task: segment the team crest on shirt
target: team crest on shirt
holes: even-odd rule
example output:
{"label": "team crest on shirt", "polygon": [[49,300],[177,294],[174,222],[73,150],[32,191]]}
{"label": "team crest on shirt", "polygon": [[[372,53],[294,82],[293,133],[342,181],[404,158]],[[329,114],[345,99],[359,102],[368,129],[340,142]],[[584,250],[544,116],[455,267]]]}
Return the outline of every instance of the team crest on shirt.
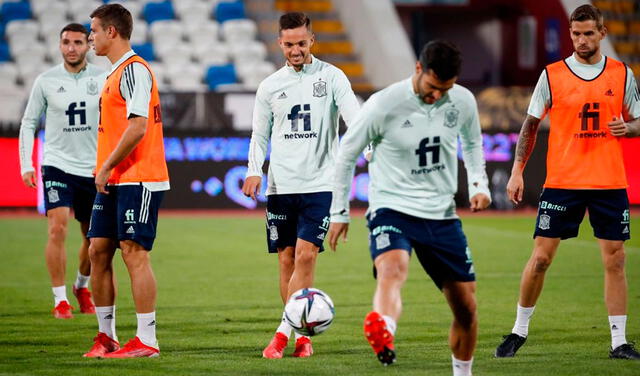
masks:
{"label": "team crest on shirt", "polygon": [[539,216],[539,222],[538,227],[543,230],[547,230],[550,229],[550,222],[551,218],[549,215],[543,214]]}
{"label": "team crest on shirt", "polygon": [[455,108],[450,108],[445,111],[444,122],[444,126],[451,128],[454,128],[457,124],[459,114],[459,110]]}
{"label": "team crest on shirt", "polygon": [[316,97],[323,97],[327,95],[327,93],[326,82],[321,79],[319,79],[319,81],[314,83],[313,86],[313,96]]}
{"label": "team crest on shirt", "polygon": [[97,95],[98,93],[98,83],[92,79],[90,79],[87,83],[86,85],[87,89],[87,94],[90,95]]}
{"label": "team crest on shirt", "polygon": [[274,225],[273,225],[269,227],[269,236],[271,241],[275,241],[279,239],[277,227]]}
{"label": "team crest on shirt", "polygon": [[58,192],[56,189],[52,188],[53,189],[49,189],[47,193],[48,194],[48,198],[50,203],[55,203],[59,201],[60,200]]}

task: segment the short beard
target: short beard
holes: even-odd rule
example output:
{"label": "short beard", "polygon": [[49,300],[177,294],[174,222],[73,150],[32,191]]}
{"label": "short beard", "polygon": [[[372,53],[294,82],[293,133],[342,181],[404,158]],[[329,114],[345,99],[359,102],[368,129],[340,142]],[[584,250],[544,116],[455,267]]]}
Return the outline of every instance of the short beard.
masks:
{"label": "short beard", "polygon": [[579,57],[585,60],[588,60],[596,54],[597,50],[594,50],[596,49],[585,52],[577,52],[577,53]]}

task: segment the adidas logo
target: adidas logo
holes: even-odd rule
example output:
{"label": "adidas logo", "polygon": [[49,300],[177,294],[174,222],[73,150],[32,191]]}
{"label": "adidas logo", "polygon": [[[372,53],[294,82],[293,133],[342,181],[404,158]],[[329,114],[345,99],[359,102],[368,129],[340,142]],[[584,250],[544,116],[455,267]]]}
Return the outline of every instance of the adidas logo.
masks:
{"label": "adidas logo", "polygon": [[65,93],[66,91],[63,86],[59,86],[61,87],[57,90],[57,93]]}
{"label": "adidas logo", "polygon": [[612,90],[610,89],[606,91],[604,95],[607,96],[614,96],[614,94]]}
{"label": "adidas logo", "polygon": [[127,234],[131,234],[135,233],[135,231],[133,227],[134,226],[130,226],[127,230],[126,232]]}
{"label": "adidas logo", "polygon": [[112,314],[109,314],[104,317],[103,318],[103,319],[108,320],[110,320],[114,318]]}
{"label": "adidas logo", "polygon": [[282,92],[278,98],[276,99],[284,99],[288,98],[285,92]]}
{"label": "adidas logo", "polygon": [[612,325],[611,330],[616,330],[619,328],[615,325],[616,324]]}
{"label": "adidas logo", "polygon": [[413,127],[413,124],[408,120],[407,120],[402,124],[401,128],[406,128]]}
{"label": "adidas logo", "polygon": [[321,233],[321,234],[317,236],[317,239],[322,240],[326,239],[325,238],[325,233]]}
{"label": "adidas logo", "polygon": [[156,325],[156,321],[154,320],[147,325],[148,326],[155,326]]}
{"label": "adidas logo", "polygon": [[629,227],[627,226],[625,226],[624,231],[623,229],[622,233],[625,234],[629,233]]}

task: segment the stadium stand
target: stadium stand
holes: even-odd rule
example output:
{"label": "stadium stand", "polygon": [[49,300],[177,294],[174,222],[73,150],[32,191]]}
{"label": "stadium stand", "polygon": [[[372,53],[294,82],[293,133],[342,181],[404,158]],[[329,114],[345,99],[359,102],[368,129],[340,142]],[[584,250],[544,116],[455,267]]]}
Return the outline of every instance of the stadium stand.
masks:
{"label": "stadium stand", "polygon": [[634,72],[637,79],[640,79],[640,2],[631,0],[595,0],[592,4],[601,10],[605,19],[605,24],[608,30],[608,35],[611,40],[613,45],[621,60],[628,64]]}

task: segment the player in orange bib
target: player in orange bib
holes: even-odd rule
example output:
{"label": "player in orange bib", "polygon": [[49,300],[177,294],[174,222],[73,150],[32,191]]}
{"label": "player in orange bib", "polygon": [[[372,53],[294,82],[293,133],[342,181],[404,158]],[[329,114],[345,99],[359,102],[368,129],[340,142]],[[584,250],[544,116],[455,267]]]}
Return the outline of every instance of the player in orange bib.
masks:
{"label": "player in orange bib", "polygon": [[[91,13],[91,40],[98,56],[107,56],[113,66],[101,93],[95,184],[98,192],[94,203],[88,235],[91,241],[89,251],[92,267],[91,277],[99,329],[92,348],[83,356],[114,358],[155,357],[160,355],[155,330],[156,281],[150,264],[150,254],[156,234],[158,211],[164,191],[169,190],[169,179],[165,159],[159,94],[156,80],[148,64],[132,50],[129,41],[133,26],[130,12],[119,4],[104,4]],[[117,248],[121,248],[122,256],[130,276],[137,317],[137,336],[120,349],[115,329],[115,288],[112,261]]]}
{"label": "player in orange bib", "polygon": [[625,256],[624,241],[630,238],[630,214],[620,137],[640,137],[640,98],[632,71],[621,62],[600,54],[600,42],[607,34],[600,11],[592,5],[581,5],[570,15],[570,33],[574,48],[573,56],[549,65],[542,74],[535,89],[519,138],[511,177],[507,186],[508,197],[517,205],[522,199],[524,186],[523,170],[534,147],[537,131],[542,118],[548,113],[550,117],[550,129],[547,159],[547,175],[540,201],[534,237],[534,249],[522,275],[516,321],[512,331],[496,349],[495,357],[512,357],[526,341],[530,319],[543,286],[545,274],[553,259],[561,240],[577,236],[579,227],[587,209],[592,227],[599,244],[605,272],[605,299],[611,331],[611,358],[640,360],[640,354],[625,338],[627,287],[624,266]]}

